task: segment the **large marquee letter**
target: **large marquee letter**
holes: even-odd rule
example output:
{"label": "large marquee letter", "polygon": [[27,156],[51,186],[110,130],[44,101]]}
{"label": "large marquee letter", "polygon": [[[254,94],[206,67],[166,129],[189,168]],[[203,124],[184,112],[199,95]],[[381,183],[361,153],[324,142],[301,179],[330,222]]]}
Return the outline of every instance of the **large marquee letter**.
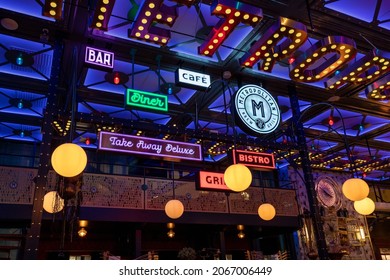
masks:
{"label": "large marquee letter", "polygon": [[377,100],[389,100],[390,98],[390,76],[387,76],[375,82],[366,87],[366,94],[367,98]]}
{"label": "large marquee letter", "polygon": [[356,56],[357,51],[354,40],[341,36],[329,36],[319,41],[302,54],[294,61],[290,70],[290,79],[301,82],[315,82],[321,80],[330,75],[347,63]]}
{"label": "large marquee letter", "polygon": [[214,0],[213,5],[210,7],[213,15],[224,17],[217,22],[203,44],[197,49],[199,54],[211,57],[239,23],[243,23],[249,25],[254,26],[259,23],[262,18],[262,9],[246,4],[241,3],[236,1],[228,0]]}
{"label": "large marquee letter", "polygon": [[339,74],[328,80],[324,85],[329,89],[338,89],[342,87],[348,83],[353,83],[357,84],[366,83],[379,78],[381,75],[385,74],[390,71],[390,53],[385,52],[375,49],[369,53],[365,56],[344,70]]}
{"label": "large marquee letter", "polygon": [[294,52],[306,41],[308,36],[306,27],[304,24],[282,17],[280,17],[278,21],[266,31],[258,41],[250,48],[249,52],[240,59],[240,65],[247,67],[251,67],[261,59],[264,61],[259,68],[264,71],[271,72],[275,62],[290,56]]}
{"label": "large marquee letter", "polygon": [[131,29],[128,30],[128,37],[161,45],[166,45],[169,40],[171,35],[170,30],[164,29],[160,27],[154,26],[154,23],[160,23],[165,24],[172,27],[177,17],[177,10],[175,6],[170,7],[164,4],[163,5],[164,0],[146,0],[141,8],[137,17]]}

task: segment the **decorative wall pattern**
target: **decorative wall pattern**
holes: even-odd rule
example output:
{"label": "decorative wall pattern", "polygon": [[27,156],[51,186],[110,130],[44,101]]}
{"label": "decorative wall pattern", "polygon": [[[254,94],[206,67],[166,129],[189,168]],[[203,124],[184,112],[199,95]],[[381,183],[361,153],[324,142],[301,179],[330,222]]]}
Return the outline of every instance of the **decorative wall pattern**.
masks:
{"label": "decorative wall pattern", "polygon": [[[357,213],[353,207],[353,202],[349,200],[342,195],[341,188],[344,181],[352,176],[346,173],[318,172],[313,172],[313,178],[315,182],[319,176],[327,176],[331,178],[337,183],[337,187],[340,194],[341,202],[340,208],[336,209],[332,207],[328,208],[322,208],[322,219],[328,250],[331,256],[337,256],[344,259],[374,259],[374,254],[365,217]],[[305,208],[309,210],[308,198],[306,188],[302,178],[303,174],[301,170],[297,171],[289,167],[289,174],[290,180],[297,192],[297,197],[299,208],[299,213],[303,214]],[[303,227],[298,233],[300,249],[299,256],[300,259],[309,259],[309,253],[316,248],[315,243],[310,244],[309,239],[314,240],[314,234],[308,228],[307,221],[302,220]],[[366,238],[364,241],[358,239],[357,231],[360,226],[364,227]]]}
{"label": "decorative wall pattern", "polygon": [[0,167],[0,203],[7,204],[32,204],[33,198],[34,185],[33,180],[37,176],[37,171],[34,169],[19,168],[5,167]]}
{"label": "decorative wall pattern", "polygon": [[[195,189],[195,183],[193,182],[175,181],[175,198],[181,201],[185,207],[185,211],[200,212],[208,212],[227,213],[227,205],[225,193],[217,192],[213,192],[199,191]],[[146,192],[146,209],[156,209],[160,210],[164,209],[166,202],[173,198],[172,180],[151,179],[147,179],[148,190]]]}
{"label": "decorative wall pattern", "polygon": [[143,182],[142,178],[106,175],[92,174],[83,174],[83,180],[82,193],[83,195],[82,206],[99,207],[110,207],[121,208],[138,209],[143,208],[143,192],[141,188]]}
{"label": "decorative wall pattern", "polygon": [[[154,210],[164,210],[166,202],[173,198],[172,180],[112,175],[107,175],[84,173],[82,179],[82,184],[81,188],[82,198],[81,206],[109,208],[141,209]],[[195,182],[175,180],[175,198],[183,202],[186,211],[196,212],[228,213],[257,215],[257,210],[263,198],[263,189],[253,187],[242,193],[231,193],[227,194],[223,192],[202,191],[195,189]],[[0,171],[2,175],[0,179],[1,203],[16,203],[31,204],[33,195],[33,179],[36,173],[35,169],[7,168],[1,167]],[[284,216],[298,216],[298,210],[294,190],[264,188],[266,201],[271,203],[275,206],[277,215]],[[50,171],[47,178],[47,191],[55,190],[59,183],[59,178],[54,171]]]}
{"label": "decorative wall pattern", "polygon": [[274,205],[276,211],[276,215],[285,216],[298,216],[298,207],[296,201],[296,193],[294,190],[261,188],[249,188],[248,190],[242,193],[235,194],[235,192],[229,196],[229,201],[230,209],[231,213],[244,214],[258,214],[258,208],[261,204],[266,202]]}

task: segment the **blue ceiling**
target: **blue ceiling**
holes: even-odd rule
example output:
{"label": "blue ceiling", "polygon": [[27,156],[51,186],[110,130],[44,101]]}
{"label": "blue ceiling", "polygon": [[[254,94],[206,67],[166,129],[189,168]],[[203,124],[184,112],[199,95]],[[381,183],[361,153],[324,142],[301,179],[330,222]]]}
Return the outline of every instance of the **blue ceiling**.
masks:
{"label": "blue ceiling", "polygon": [[[203,1],[191,6],[179,5],[174,1],[163,1],[164,5],[177,7],[178,18],[171,27],[160,23],[154,25],[171,31],[171,38],[165,46],[129,38],[128,33],[136,20],[138,7],[143,5],[143,0],[116,0],[109,19],[107,31],[89,28],[96,6],[83,4],[78,1],[65,2],[63,9],[64,16],[60,21],[42,15],[42,0],[1,1],[0,52],[0,74],[7,83],[0,88],[0,130],[0,139],[33,142],[42,142],[41,125],[47,100],[47,87],[50,82],[54,64],[54,37],[58,34],[63,34],[63,45],[77,46],[80,57],[85,45],[116,51],[113,71],[123,73],[129,80],[122,84],[115,84],[106,79],[107,71],[80,64],[77,70],[77,90],[79,94],[77,112],[85,114],[103,114],[114,119],[145,122],[151,124],[174,127],[183,125],[185,129],[207,131],[220,135],[245,135],[249,139],[279,143],[293,140],[290,134],[292,111],[286,87],[279,86],[291,82],[289,64],[284,61],[277,62],[270,74],[256,67],[244,68],[237,62],[248,50],[251,44],[259,39],[275,20],[275,11],[280,10],[283,16],[294,1],[281,1],[263,4],[258,1],[242,1],[263,9],[264,19],[255,27],[239,24],[212,57],[198,55],[198,47],[204,42],[205,31],[218,24],[219,17],[212,15],[210,2]],[[329,158],[338,158],[341,166],[345,165],[344,132],[356,157],[368,163],[379,160],[384,164],[380,169],[362,167],[359,172],[366,173],[369,180],[385,180],[389,174],[387,163],[390,153],[389,138],[390,134],[389,107],[388,100],[369,100],[366,96],[366,86],[354,86],[337,92],[327,91],[323,80],[310,84],[298,83],[299,101],[303,124],[307,133],[307,146],[312,153],[323,153],[322,162]],[[348,31],[331,26],[309,26],[320,22],[321,15],[326,14],[338,20],[357,25],[351,34],[362,34],[351,38],[356,40],[358,53],[353,62],[357,61],[367,53],[367,48],[374,44],[386,45],[385,52],[389,52],[389,38],[373,37],[382,34],[389,35],[390,25],[390,1],[339,0],[335,1],[311,1],[304,14],[298,9],[294,19],[307,25],[309,38],[299,49],[298,53],[303,53],[326,35],[348,35]],[[230,120],[230,97],[247,78],[273,90],[272,94],[281,108],[282,123],[274,135],[258,136],[249,135],[225,120]],[[129,110],[119,103],[128,88],[157,93],[164,93],[163,86],[175,83],[175,70],[181,67],[212,74],[213,85],[204,91],[181,87],[168,96],[171,112],[161,113],[140,110]],[[72,55],[67,46],[61,63],[59,93],[63,95],[61,110],[66,110]],[[86,139],[95,139],[100,126],[96,125],[76,127],[76,135],[73,141],[89,149],[96,149],[96,141],[86,144]],[[204,140],[206,161],[225,161],[229,145]],[[31,66],[20,66],[10,62],[5,54],[11,50],[25,52],[34,58]],[[291,163],[298,157],[298,151],[290,152],[274,150],[280,166]],[[322,106],[320,111],[310,109],[313,105],[331,100],[332,106]],[[151,137],[181,139],[182,135],[167,135],[163,133]],[[18,25],[15,31],[6,27],[10,19],[16,21]],[[227,81],[221,79],[222,73],[227,70],[234,75]],[[335,123],[332,127],[326,122],[330,115],[334,115]],[[43,28],[49,29],[49,39],[42,38]],[[326,164],[320,168],[339,170],[331,164]],[[130,132],[146,135],[151,132],[141,130]],[[116,124],[111,129],[121,132],[120,125]],[[313,15],[312,23],[307,17],[307,11]],[[162,61],[155,57],[155,53],[161,53]],[[32,26],[30,21],[33,17],[37,26]],[[319,63],[330,59],[325,55]],[[331,107],[336,105],[340,111],[334,111]],[[388,79],[388,72],[380,79]]]}

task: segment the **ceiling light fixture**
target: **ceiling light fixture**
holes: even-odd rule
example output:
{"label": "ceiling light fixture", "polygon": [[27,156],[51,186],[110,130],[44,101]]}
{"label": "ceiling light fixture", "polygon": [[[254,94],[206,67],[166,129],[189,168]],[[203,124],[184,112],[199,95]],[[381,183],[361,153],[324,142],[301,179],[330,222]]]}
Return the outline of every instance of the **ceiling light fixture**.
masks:
{"label": "ceiling light fixture", "polygon": [[120,78],[118,73],[115,73],[114,79],[113,80],[114,84],[118,85],[120,82]]}
{"label": "ceiling light fixture", "polygon": [[15,50],[14,50],[10,49],[12,50],[7,50],[5,54],[5,58],[11,63],[18,66],[25,67],[31,66],[34,64],[34,60],[33,56],[25,51]]}
{"label": "ceiling light fixture", "polygon": [[12,98],[8,100],[10,105],[15,107],[19,109],[28,109],[32,108],[32,102],[28,100],[21,98]]}
{"label": "ceiling light fixture", "polygon": [[169,95],[176,94],[181,91],[182,88],[173,83],[165,83],[161,85],[161,89],[160,89],[162,93]]}
{"label": "ceiling light fixture", "polygon": [[87,235],[87,232],[85,228],[81,228],[78,232],[79,237],[83,238],[84,237]]}
{"label": "ceiling light fixture", "polygon": [[126,84],[129,80],[129,76],[124,73],[119,71],[114,71],[116,72],[110,72],[105,75],[105,81],[115,85],[122,85]]}
{"label": "ceiling light fixture", "polygon": [[22,66],[24,61],[23,58],[23,54],[21,53],[20,52],[16,59],[16,64],[20,66]]}
{"label": "ceiling light fixture", "polygon": [[2,18],[1,20],[1,24],[4,28],[8,30],[13,31],[18,29],[18,23],[14,20],[10,18]]}

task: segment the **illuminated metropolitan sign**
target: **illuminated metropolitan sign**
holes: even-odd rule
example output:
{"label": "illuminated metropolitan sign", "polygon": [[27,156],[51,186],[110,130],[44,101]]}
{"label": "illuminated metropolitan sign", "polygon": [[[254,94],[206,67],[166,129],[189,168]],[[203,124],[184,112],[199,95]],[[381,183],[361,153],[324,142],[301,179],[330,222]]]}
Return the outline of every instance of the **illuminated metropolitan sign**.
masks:
{"label": "illuminated metropolitan sign", "polygon": [[168,110],[168,96],[166,95],[147,92],[131,89],[127,89],[126,94],[126,102],[125,106],[128,107],[137,107],[143,109],[162,111],[167,112]]}
{"label": "illuminated metropolitan sign", "polygon": [[101,131],[99,135],[99,150],[104,150],[108,151],[121,152],[144,155],[187,160],[202,161],[201,146],[197,144],[187,143],[172,141],[128,135],[106,132]]}
{"label": "illuminated metropolitan sign", "polygon": [[223,191],[227,191],[231,192],[231,191],[226,185],[224,181],[224,173],[217,173],[213,172],[199,171],[197,179],[196,184],[197,189],[202,190]]}
{"label": "illuminated metropolitan sign", "polygon": [[176,84],[187,87],[197,89],[207,89],[210,85],[210,75],[195,72],[179,68],[175,71]]}
{"label": "illuminated metropolitan sign", "polygon": [[262,153],[246,151],[238,150],[234,150],[233,148],[233,160],[234,164],[240,163],[250,167],[261,169],[275,169],[275,162],[274,155],[269,153]]}
{"label": "illuminated metropolitan sign", "polygon": [[235,117],[241,129],[250,134],[256,133],[263,134],[271,133],[273,131],[277,128],[280,122],[280,111],[277,103],[270,93],[260,86],[250,84],[242,87],[237,91],[232,101],[232,108],[235,112]]}
{"label": "illuminated metropolitan sign", "polygon": [[85,63],[90,64],[88,65],[96,66],[99,68],[106,68],[113,69],[114,65],[114,53],[90,47],[87,46],[85,52]]}

